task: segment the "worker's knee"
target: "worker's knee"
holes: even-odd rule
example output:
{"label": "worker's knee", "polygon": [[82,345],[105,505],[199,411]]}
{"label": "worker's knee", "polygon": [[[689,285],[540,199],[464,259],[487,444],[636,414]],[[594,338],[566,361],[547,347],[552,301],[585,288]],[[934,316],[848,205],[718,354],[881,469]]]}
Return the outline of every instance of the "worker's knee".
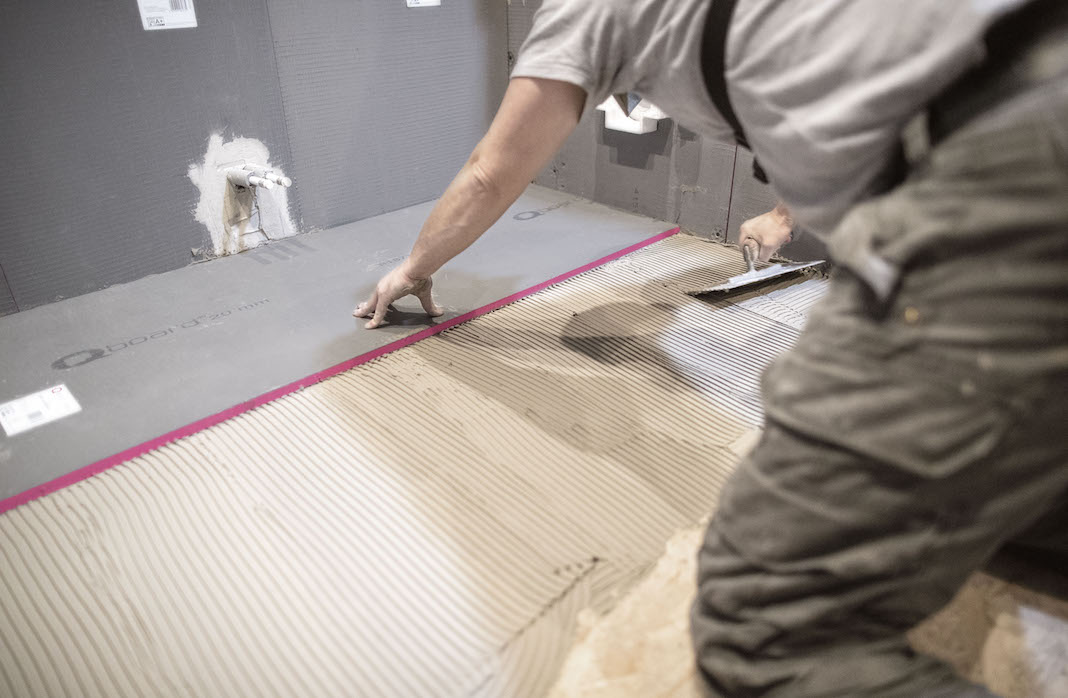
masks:
{"label": "worker's knee", "polygon": [[699,555],[698,592],[690,615],[697,668],[708,695],[717,697],[822,698],[845,695],[886,698],[926,695],[966,696],[974,689],[937,660],[912,652],[904,635],[906,619],[857,602],[869,589],[846,583],[840,590],[829,575],[781,573],[748,563],[713,524]]}
{"label": "worker's knee", "polygon": [[709,527],[698,561],[698,588],[691,615],[691,625],[698,671],[704,678],[712,696],[760,695],[763,689],[769,689],[785,678],[760,660],[760,650],[773,640],[778,632],[776,628],[762,619],[759,605],[751,604],[743,591],[746,583],[762,584],[723,539],[714,523]]}
{"label": "worker's knee", "polygon": [[764,441],[752,458],[744,462],[721,497],[721,510],[709,527],[698,558],[697,592],[691,619],[697,666],[713,696],[790,696],[794,698],[835,695],[882,696],[925,695],[924,691],[954,684],[958,681],[940,662],[912,653],[904,633],[948,600],[954,592],[958,577],[949,567],[936,583],[901,562],[921,558],[927,548],[922,536],[915,540],[906,532],[887,531],[881,536],[840,525],[836,533],[819,502],[794,501],[763,479],[757,468],[761,452],[775,444]]}

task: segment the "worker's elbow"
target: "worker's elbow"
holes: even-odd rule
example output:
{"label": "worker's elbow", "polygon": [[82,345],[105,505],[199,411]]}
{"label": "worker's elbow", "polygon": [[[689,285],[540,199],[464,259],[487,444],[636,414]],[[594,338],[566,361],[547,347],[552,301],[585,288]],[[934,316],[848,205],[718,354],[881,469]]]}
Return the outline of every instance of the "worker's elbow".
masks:
{"label": "worker's elbow", "polygon": [[503,196],[507,188],[502,168],[496,166],[483,156],[476,152],[472,156],[467,165],[470,182],[479,198],[492,201]]}

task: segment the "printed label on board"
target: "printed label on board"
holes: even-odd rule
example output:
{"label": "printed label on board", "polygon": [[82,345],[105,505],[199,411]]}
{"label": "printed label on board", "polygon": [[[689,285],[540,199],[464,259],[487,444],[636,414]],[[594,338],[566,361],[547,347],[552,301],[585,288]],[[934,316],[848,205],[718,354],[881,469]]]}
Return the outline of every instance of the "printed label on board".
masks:
{"label": "printed label on board", "polygon": [[158,30],[197,27],[197,23],[193,0],[137,0],[144,30]]}
{"label": "printed label on board", "polygon": [[81,407],[65,385],[61,384],[5,403],[0,404],[0,424],[9,438],[18,434],[81,411]]}
{"label": "printed label on board", "polygon": [[411,8],[414,7],[418,7],[441,6],[441,0],[407,0],[407,7]]}

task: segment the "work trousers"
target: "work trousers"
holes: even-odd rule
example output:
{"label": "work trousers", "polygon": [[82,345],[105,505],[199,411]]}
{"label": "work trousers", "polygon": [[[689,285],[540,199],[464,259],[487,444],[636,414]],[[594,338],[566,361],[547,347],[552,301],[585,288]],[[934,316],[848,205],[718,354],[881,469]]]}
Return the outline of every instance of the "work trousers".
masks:
{"label": "work trousers", "polygon": [[948,666],[911,650],[904,633],[947,604],[969,576],[1009,542],[1068,555],[1068,87],[1063,80],[991,110],[933,147],[899,187],[852,210],[831,241],[846,248],[858,239],[900,272],[889,294],[876,292],[848,269],[839,268],[796,345],[773,364],[764,376],[765,430],[757,447],[743,460],[722,495],[699,556],[699,578],[692,625],[699,669],[712,696],[855,697],[991,696],[955,676]]}

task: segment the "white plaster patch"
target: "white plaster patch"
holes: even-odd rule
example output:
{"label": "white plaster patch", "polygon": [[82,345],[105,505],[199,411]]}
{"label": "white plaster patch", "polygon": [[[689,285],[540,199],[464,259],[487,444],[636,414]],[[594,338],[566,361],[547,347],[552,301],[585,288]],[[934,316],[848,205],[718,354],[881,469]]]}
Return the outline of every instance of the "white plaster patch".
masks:
{"label": "white plaster patch", "polygon": [[[298,231],[289,215],[288,190],[283,186],[270,190],[258,188],[255,193],[259,227],[248,228],[249,220],[232,225],[236,211],[248,210],[251,197],[248,190],[240,191],[227,180],[225,169],[249,163],[265,164],[278,175],[284,175],[281,169],[270,163],[268,147],[257,139],[240,137],[225,142],[221,134],[215,133],[209,138],[208,147],[202,162],[189,166],[188,177],[201,193],[194,215],[195,219],[207,227],[212,239],[212,257],[238,253],[259,245],[266,240],[276,240],[294,235]],[[258,229],[263,235],[255,234]]]}

